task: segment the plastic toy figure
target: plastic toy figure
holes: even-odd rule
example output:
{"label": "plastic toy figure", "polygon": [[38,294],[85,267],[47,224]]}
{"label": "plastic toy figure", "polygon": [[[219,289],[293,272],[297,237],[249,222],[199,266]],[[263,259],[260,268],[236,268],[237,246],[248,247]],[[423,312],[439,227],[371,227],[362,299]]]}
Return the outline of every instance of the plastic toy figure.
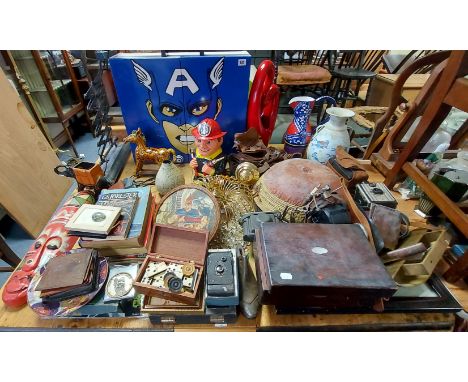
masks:
{"label": "plastic toy figure", "polygon": [[195,139],[196,152],[189,165],[195,170],[195,177],[197,177],[201,174],[206,175],[212,175],[223,174],[226,166],[226,161],[221,148],[223,141],[223,136],[227,133],[222,131],[220,125],[213,119],[206,118],[201,122],[191,131]]}

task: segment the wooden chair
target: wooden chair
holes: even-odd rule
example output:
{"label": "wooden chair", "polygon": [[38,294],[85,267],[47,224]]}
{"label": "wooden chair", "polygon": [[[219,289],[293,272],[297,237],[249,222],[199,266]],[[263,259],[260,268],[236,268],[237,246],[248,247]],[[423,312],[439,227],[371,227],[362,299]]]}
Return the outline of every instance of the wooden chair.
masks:
{"label": "wooden chair", "polygon": [[[331,78],[331,74],[327,67],[329,62],[328,51],[323,50],[321,51],[274,51],[275,75],[275,82],[279,87],[282,96],[280,102],[279,109],[287,113],[291,111],[287,101],[294,96],[289,93],[297,91],[300,95],[304,95],[308,92],[314,97],[325,95],[325,89]],[[322,114],[323,108],[320,104],[318,114]]]}
{"label": "wooden chair", "polygon": [[[421,58],[439,51],[440,50],[411,50],[408,54],[404,55],[400,54],[387,54],[383,55],[382,59],[383,65],[385,69],[388,73],[395,74],[401,73],[412,63],[417,60]],[[430,65],[418,68],[414,73],[421,74],[428,73],[432,70],[432,66]]]}
{"label": "wooden chair", "polygon": [[404,145],[401,140],[413,122],[421,113],[432,91],[440,78],[441,67],[432,75],[423,87],[414,102],[406,105],[406,111],[391,130],[389,130],[389,125],[396,110],[403,100],[402,96],[403,86],[409,77],[420,69],[429,66],[433,67],[439,64],[449,57],[450,52],[446,51],[432,54],[415,61],[408,66],[399,76],[395,83],[393,90],[390,104],[385,114],[377,120],[370,139],[365,153],[363,159],[368,159],[383,145],[382,149],[374,155],[372,159],[375,166],[385,175],[392,166],[391,162],[395,159],[398,151],[402,149]]}
{"label": "wooden chair", "polygon": [[[460,231],[464,235],[468,238],[468,218],[466,214],[425,176],[412,162],[437,129],[453,107],[468,112],[468,78],[464,78],[468,73],[468,51],[452,51],[448,59],[439,64],[433,71],[428,81],[419,95],[427,97],[420,122],[402,151],[399,154],[392,167],[388,172],[385,179],[385,183],[390,189],[403,174],[410,176],[420,187],[429,198]],[[453,138],[457,143],[468,137],[468,126],[466,122]],[[410,126],[407,119],[405,127]]]}
{"label": "wooden chair", "polygon": [[275,51],[275,81],[282,91],[292,87],[299,89],[305,94],[305,91],[312,88],[317,85],[328,83],[331,78],[330,72],[325,66],[327,59],[327,51]]}
{"label": "wooden chair", "polygon": [[329,93],[343,108],[346,104],[346,101],[351,100],[354,107],[358,98],[359,92],[363,84],[367,81],[371,81],[376,75],[376,70],[380,67],[382,55],[387,52],[380,50],[368,51],[362,50],[360,51],[345,51],[341,52],[335,51],[330,51],[330,62],[332,77]]}

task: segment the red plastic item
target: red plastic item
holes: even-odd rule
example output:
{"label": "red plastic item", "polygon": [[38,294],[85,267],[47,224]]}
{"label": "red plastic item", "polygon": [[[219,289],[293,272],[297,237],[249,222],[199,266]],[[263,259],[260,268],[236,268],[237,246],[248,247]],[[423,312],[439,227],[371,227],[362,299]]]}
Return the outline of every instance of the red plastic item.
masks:
{"label": "red plastic item", "polygon": [[255,128],[258,132],[264,144],[268,145],[270,139],[273,132],[278,112],[278,108],[280,96],[279,87],[274,82],[275,70],[273,62],[269,60],[264,60],[259,66],[255,75],[251,89],[248,103],[247,118],[247,128]]}
{"label": "red plastic item", "polygon": [[2,297],[4,304],[9,307],[19,308],[27,303],[27,290],[35,270],[38,266],[42,257],[46,255],[49,259],[52,255],[60,255],[72,249],[80,237],[74,236],[68,236],[67,231],[64,227],[82,204],[94,202],[94,198],[88,192],[84,191],[71,197],[52,217],[41,233],[35,241],[30,247],[19,267],[13,273],[4,287]]}

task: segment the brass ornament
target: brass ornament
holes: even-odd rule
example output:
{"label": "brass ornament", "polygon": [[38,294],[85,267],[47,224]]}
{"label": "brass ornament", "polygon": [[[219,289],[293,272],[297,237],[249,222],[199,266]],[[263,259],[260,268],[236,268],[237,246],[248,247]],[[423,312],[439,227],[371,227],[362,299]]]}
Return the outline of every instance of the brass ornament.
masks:
{"label": "brass ornament", "polygon": [[160,165],[163,161],[171,159],[172,162],[174,162],[176,156],[175,152],[172,148],[168,149],[164,148],[152,148],[146,146],[146,140],[140,128],[136,129],[129,135],[123,139],[123,142],[135,143],[137,146],[135,150],[135,155],[136,167],[135,174],[138,178],[142,169],[143,165],[146,161],[149,161]]}
{"label": "brass ornament", "polygon": [[237,166],[235,173],[236,179],[245,184],[251,185],[255,184],[258,179],[259,179],[260,175],[258,168],[253,164],[249,162],[244,162]]}
{"label": "brass ornament", "polygon": [[216,234],[210,244],[210,248],[233,248],[243,245],[243,231],[238,221],[243,214],[255,211],[255,205],[253,201],[254,194],[249,185],[233,177],[222,175],[215,175],[213,176],[205,176],[195,181],[194,183],[207,189],[216,197],[221,211],[221,220]]}

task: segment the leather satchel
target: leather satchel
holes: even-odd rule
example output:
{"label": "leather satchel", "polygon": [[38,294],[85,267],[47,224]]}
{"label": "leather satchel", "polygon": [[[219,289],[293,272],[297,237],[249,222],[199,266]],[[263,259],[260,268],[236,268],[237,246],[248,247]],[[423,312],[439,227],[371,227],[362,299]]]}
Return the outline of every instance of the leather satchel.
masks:
{"label": "leather satchel", "polygon": [[400,239],[401,239],[409,235],[409,221],[408,217],[397,210],[378,204],[371,203],[369,214],[369,219],[376,227],[384,243],[385,248],[393,250],[397,248]]}
{"label": "leather satchel", "polygon": [[368,180],[368,175],[364,168],[362,167],[356,159],[346,152],[346,151],[342,146],[338,146],[336,150],[336,157],[328,161],[326,165],[332,170],[339,176],[344,179],[345,184],[347,188],[351,188],[358,183]]}

